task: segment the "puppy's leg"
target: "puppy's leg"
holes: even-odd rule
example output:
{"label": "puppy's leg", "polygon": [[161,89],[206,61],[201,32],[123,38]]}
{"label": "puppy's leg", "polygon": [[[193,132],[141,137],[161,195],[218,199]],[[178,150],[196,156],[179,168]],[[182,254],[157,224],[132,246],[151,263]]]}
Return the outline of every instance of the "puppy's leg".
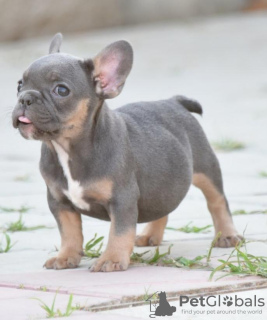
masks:
{"label": "puppy's leg", "polygon": [[136,224],[138,212],[137,209],[137,203],[133,205],[125,207],[125,203],[124,205],[119,204],[111,207],[109,212],[111,219],[111,224],[108,243],[106,250],[102,254],[96,261],[89,271],[96,272],[100,271],[104,272],[119,271],[126,270],[130,262],[130,256],[133,250],[136,231]]}
{"label": "puppy's leg", "polygon": [[201,189],[206,198],[209,211],[211,213],[215,229],[215,236],[221,231],[221,236],[215,245],[219,247],[230,247],[235,246],[242,240],[242,236],[238,235],[233,223],[227,200],[224,194],[222,180],[221,171],[217,160],[214,154],[212,161],[208,163],[209,166],[205,168],[205,172],[201,173],[195,173],[193,176],[193,184],[197,187]]}
{"label": "puppy's leg", "polygon": [[81,218],[80,214],[72,211],[64,210],[60,210],[55,216],[57,221],[61,236],[61,247],[57,256],[50,259],[45,262],[44,266],[48,269],[56,269],[75,268],[79,265],[83,252],[83,239]]}
{"label": "puppy's leg", "polygon": [[162,241],[165,228],[167,223],[168,217],[169,216],[165,216],[159,219],[148,223],[145,227],[142,233],[136,237],[135,244],[137,246],[156,246],[160,245]]}

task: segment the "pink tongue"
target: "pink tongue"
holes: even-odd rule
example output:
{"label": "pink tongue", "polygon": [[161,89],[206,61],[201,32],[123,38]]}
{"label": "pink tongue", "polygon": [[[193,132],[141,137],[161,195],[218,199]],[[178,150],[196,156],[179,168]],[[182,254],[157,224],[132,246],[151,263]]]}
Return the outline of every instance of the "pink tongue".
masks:
{"label": "pink tongue", "polygon": [[20,122],[25,123],[29,123],[27,124],[32,123],[28,118],[24,116],[20,116],[18,119]]}

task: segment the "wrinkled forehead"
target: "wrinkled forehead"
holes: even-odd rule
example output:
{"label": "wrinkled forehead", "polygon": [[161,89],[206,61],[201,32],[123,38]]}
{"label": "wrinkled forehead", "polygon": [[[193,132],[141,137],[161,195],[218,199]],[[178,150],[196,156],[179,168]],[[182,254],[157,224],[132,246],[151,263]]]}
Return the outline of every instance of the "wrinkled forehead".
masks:
{"label": "wrinkled forehead", "polygon": [[23,76],[24,81],[31,80],[44,79],[42,80],[50,82],[68,80],[72,80],[77,77],[85,76],[81,66],[81,60],[73,56],[67,54],[61,53],[49,54],[51,55],[44,56],[34,61],[28,68],[24,73]]}

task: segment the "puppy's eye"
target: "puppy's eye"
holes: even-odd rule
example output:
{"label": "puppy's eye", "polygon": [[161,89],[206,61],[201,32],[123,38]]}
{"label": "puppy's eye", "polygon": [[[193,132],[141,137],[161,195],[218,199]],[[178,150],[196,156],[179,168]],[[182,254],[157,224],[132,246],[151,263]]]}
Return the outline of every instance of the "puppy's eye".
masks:
{"label": "puppy's eye", "polygon": [[18,83],[17,90],[19,93],[22,87],[22,81],[20,81]]}
{"label": "puppy's eye", "polygon": [[55,88],[54,92],[58,95],[62,96],[63,97],[68,96],[70,91],[69,90],[69,89],[64,86],[60,85],[59,85]]}

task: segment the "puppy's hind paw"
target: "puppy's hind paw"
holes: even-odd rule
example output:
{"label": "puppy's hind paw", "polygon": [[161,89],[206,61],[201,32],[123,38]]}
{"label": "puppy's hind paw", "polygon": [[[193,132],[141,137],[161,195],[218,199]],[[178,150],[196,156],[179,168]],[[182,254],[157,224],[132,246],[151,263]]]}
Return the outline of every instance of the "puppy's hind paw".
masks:
{"label": "puppy's hind paw", "polygon": [[141,236],[137,236],[135,240],[135,245],[140,247],[147,246],[156,246],[160,245],[161,241],[155,236],[151,235],[153,236],[139,235]]}
{"label": "puppy's hind paw", "polygon": [[215,247],[219,247],[223,248],[234,247],[238,245],[239,244],[244,241],[244,239],[241,235],[235,234],[233,235],[227,236],[221,235],[223,236],[219,237],[215,244]]}

